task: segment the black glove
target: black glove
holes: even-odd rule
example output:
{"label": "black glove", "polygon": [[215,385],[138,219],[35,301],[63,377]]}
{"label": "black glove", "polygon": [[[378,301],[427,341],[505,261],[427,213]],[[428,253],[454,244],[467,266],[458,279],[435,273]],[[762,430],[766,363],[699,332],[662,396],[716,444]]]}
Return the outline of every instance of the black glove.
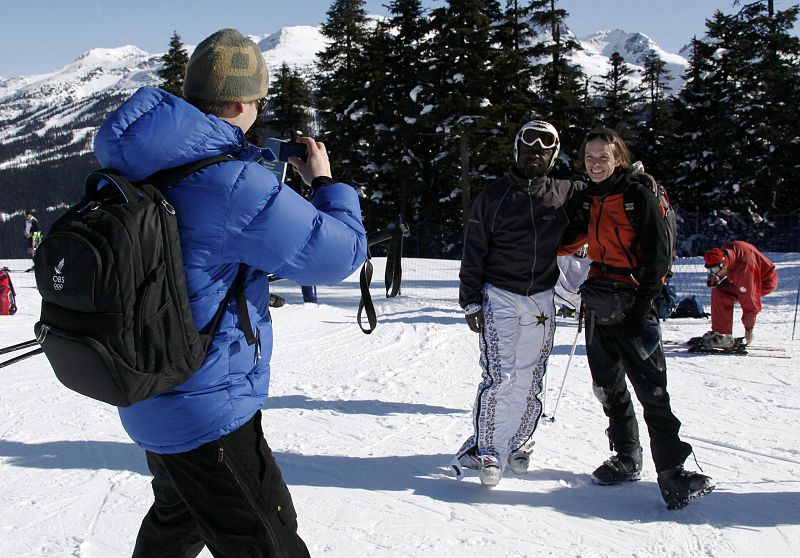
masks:
{"label": "black glove", "polygon": [[471,331],[478,333],[481,332],[484,326],[484,314],[481,305],[476,303],[466,304],[465,311],[465,320]]}
{"label": "black glove", "polygon": [[285,299],[278,295],[271,293],[269,295],[269,301],[268,303],[269,307],[278,308],[282,307],[285,303]]}

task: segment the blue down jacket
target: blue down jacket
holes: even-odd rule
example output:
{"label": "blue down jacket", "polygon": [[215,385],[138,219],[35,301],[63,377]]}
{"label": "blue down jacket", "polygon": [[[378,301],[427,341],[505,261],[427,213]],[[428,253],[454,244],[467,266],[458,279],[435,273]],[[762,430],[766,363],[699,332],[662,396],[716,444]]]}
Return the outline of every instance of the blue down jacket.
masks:
{"label": "blue down jacket", "polygon": [[159,89],[141,88],[108,117],[95,138],[95,154],[101,165],[115,169],[131,180],[142,179],[159,170],[220,154],[230,154],[240,159],[208,166],[168,189],[167,199],[176,209],[188,289],[194,321],[200,330],[207,325],[232,285],[240,263],[248,265],[245,288],[251,325],[260,339],[260,360],[255,346],[248,346],[240,329],[235,300],[231,301],[212,342],[204,364],[191,378],[173,390],[118,410],[124,427],[131,438],[144,449],[160,453],[177,453],[191,450],[237,429],[262,407],[267,399],[272,345],[272,325],[268,307],[268,271],[303,285],[331,284],[348,277],[366,259],[366,236],[361,219],[357,192],[341,182],[318,188],[310,203],[280,181],[268,170],[256,162],[260,156],[274,160],[273,152],[248,145],[241,130]]}

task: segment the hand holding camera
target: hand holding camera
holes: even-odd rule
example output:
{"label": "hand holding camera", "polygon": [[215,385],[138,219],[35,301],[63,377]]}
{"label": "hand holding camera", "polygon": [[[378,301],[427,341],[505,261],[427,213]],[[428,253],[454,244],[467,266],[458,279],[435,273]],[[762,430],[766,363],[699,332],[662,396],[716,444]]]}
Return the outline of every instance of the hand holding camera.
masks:
{"label": "hand holding camera", "polygon": [[312,137],[298,137],[295,144],[285,144],[288,145],[301,145],[305,148],[307,156],[304,160],[301,156],[301,153],[294,154],[286,156],[286,161],[299,173],[302,179],[307,185],[311,185],[314,178],[322,176],[331,178],[330,164],[327,152],[325,146],[322,142],[316,142]]}

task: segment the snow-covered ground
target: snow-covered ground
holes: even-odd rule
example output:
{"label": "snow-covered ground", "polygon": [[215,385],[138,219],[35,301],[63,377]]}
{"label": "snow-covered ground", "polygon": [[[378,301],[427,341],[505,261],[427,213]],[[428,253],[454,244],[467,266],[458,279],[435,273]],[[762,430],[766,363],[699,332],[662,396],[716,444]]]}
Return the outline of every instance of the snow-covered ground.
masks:
{"label": "snow-covered ground", "polygon": [[[272,312],[276,330],[271,392],[263,417],[264,431],[282,468],[298,509],[300,530],[313,556],[349,557],[669,557],[795,557],[800,551],[800,341],[791,341],[800,254],[777,257],[782,278],[779,292],[766,298],[756,331],[759,350],[748,356],[709,356],[668,351],[670,394],[686,440],[693,444],[700,466],[717,481],[717,491],[679,511],[667,511],[660,497],[648,452],[641,482],[603,488],[590,483],[589,473],[609,455],[601,406],[592,396],[583,343],[579,343],[554,420],[540,423],[530,472],[525,477],[508,477],[494,490],[483,489],[474,473],[457,483],[447,465],[470,430],[470,412],[479,378],[477,337],[467,329],[456,302],[457,262],[405,260],[403,295],[394,299],[382,298],[382,260],[377,260],[372,292],[380,321],[373,335],[363,335],[355,322],[358,300],[357,275],[337,287],[319,287],[319,305],[303,304],[299,287],[285,282],[273,283],[273,290],[287,297],[287,305]],[[143,453],[126,437],[113,408],[75,394],[58,384],[43,355],[0,370],[0,557],[52,557],[115,558],[130,555],[141,518],[151,504],[150,479]],[[14,272],[20,310],[16,316],[0,317],[0,348],[29,339],[40,308],[31,273]],[[575,321],[560,321],[550,365],[545,412],[552,413],[576,331]],[[664,339],[676,340],[702,334],[710,327],[707,318],[665,321]],[[16,270],[26,269],[30,261],[0,262]],[[742,334],[737,312],[735,333]]]}

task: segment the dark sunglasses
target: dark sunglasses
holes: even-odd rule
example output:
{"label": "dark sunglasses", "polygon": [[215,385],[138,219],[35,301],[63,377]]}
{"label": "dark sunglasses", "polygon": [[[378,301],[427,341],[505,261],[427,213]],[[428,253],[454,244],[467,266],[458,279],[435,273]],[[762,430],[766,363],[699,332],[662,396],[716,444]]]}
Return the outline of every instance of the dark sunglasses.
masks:
{"label": "dark sunglasses", "polygon": [[591,132],[585,135],[584,142],[588,142],[587,143],[596,139],[600,139],[609,143],[611,143],[614,141],[612,136],[610,134],[603,132]]}
{"label": "dark sunglasses", "polygon": [[265,97],[257,100],[257,115],[261,115],[266,107],[267,102],[267,98]]}

